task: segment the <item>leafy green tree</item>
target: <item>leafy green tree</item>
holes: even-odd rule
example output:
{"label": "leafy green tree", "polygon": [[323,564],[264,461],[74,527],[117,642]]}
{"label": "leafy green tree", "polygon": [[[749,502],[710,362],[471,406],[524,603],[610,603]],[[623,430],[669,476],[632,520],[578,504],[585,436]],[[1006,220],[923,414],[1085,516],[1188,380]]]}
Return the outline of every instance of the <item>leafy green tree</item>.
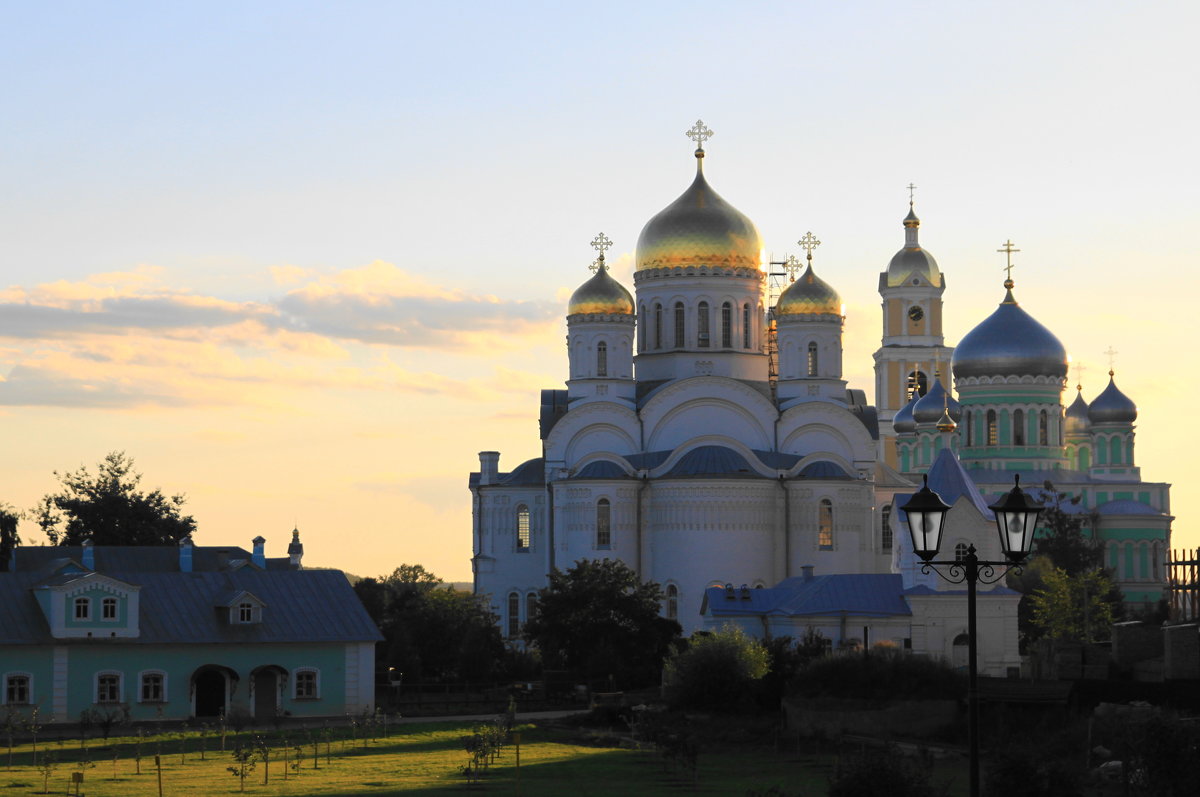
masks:
{"label": "leafy green tree", "polygon": [[732,710],[753,705],[753,688],[770,671],[771,657],[767,648],[757,640],[746,635],[739,627],[728,625],[713,634],[694,634],[686,648],[675,653],[666,661],[664,679],[668,699],[676,707]]}
{"label": "leafy green tree", "polygon": [[99,463],[94,475],[85,466],[74,472],[54,474],[62,486],[59,492],[47,494],[32,511],[33,516],[53,545],[78,545],[89,538],[95,545],[173,545],[194,532],[196,527],[194,518],[181,512],[185,499],[184,495],[166,496],[159,490],[144,492],[138,489],[142,475],[133,470],[134,461],[123,452],[111,452]]}
{"label": "leafy green tree", "polygon": [[1071,575],[1061,568],[1052,567],[1043,574],[1044,587],[1031,594],[1032,622],[1046,638],[1091,641],[1108,638],[1114,618],[1113,606],[1110,598],[1114,587],[1105,571],[1097,570]]}
{"label": "leafy green tree", "polygon": [[1095,513],[1069,512],[1065,507],[1079,505],[1080,497],[1057,491],[1051,481],[1045,481],[1043,487],[1048,499],[1040,518],[1041,533],[1035,538],[1034,552],[1050,559],[1054,565],[1072,576],[1098,569],[1102,566],[1103,548],[1094,534],[1096,523]]}
{"label": "leafy green tree", "polygon": [[9,505],[0,503],[0,571],[6,570],[13,550],[21,541],[18,531],[19,513]]}
{"label": "leafy green tree", "polygon": [[571,670],[582,676],[593,679],[610,677],[623,685],[640,685],[654,682],[672,642],[682,633],[678,622],[660,617],[661,587],[655,582],[640,582],[635,572],[617,560],[580,561],[565,572],[555,569],[550,575],[548,586],[539,591],[535,616],[526,623],[524,636],[540,650],[546,667]]}

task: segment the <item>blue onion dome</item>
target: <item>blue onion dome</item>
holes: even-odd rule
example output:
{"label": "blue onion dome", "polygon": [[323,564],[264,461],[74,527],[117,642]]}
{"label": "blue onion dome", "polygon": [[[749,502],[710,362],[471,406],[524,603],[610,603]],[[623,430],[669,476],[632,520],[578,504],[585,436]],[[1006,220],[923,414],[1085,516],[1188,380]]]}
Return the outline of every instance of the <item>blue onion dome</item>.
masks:
{"label": "blue onion dome", "polygon": [[921,397],[914,392],[912,399],[903,407],[897,412],[892,421],[894,431],[898,434],[910,434],[916,431],[916,423],[914,419],[914,407]]}
{"label": "blue onion dome", "polygon": [[917,234],[920,222],[910,202],[910,210],[903,222],[906,237],[905,246],[895,254],[889,264],[887,272],[887,283],[890,288],[913,283],[913,279],[922,279],[934,287],[942,287],[942,277],[936,261],[930,253],[920,247]]}
{"label": "blue onion dome", "polygon": [[804,274],[785,289],[778,299],[776,306],[776,316],[789,315],[804,315],[841,314],[841,300],[839,294],[827,283],[815,275],[810,261]]}
{"label": "blue onion dome", "polygon": [[1065,377],[1067,372],[1067,354],[1063,345],[1054,334],[1020,307],[1012,296],[1012,280],[1005,280],[1006,298],[991,315],[967,333],[955,349],[952,360],[953,373],[956,378],[1000,376],[1034,376]]}
{"label": "blue onion dome", "polygon": [[572,295],[568,304],[567,315],[582,314],[623,314],[632,315],[634,311],[634,303],[631,294],[617,281],[611,277],[601,255],[596,273],[579,287]]}
{"label": "blue onion dome", "polygon": [[1088,409],[1088,417],[1092,424],[1103,423],[1133,423],[1137,417],[1137,409],[1135,404],[1116,387],[1112,371],[1109,371],[1110,382],[1103,392],[1092,401]]}
{"label": "blue onion dome", "polygon": [[1077,386],[1077,396],[1073,403],[1066,409],[1064,430],[1067,435],[1076,434],[1086,434],[1090,429],[1090,421],[1088,415],[1088,403],[1083,399],[1081,386]]}
{"label": "blue onion dome", "polygon": [[961,418],[961,406],[945,388],[939,378],[935,377],[929,390],[916,402],[912,413],[914,421],[918,424],[937,424],[945,411],[955,423]]}
{"label": "blue onion dome", "polygon": [[697,171],[693,183],[682,195],[646,223],[639,236],[636,253],[636,270],[666,267],[708,266],[759,268],[763,246],[759,233],[752,221],[723,199],[706,181],[702,169],[704,149],[696,149]]}

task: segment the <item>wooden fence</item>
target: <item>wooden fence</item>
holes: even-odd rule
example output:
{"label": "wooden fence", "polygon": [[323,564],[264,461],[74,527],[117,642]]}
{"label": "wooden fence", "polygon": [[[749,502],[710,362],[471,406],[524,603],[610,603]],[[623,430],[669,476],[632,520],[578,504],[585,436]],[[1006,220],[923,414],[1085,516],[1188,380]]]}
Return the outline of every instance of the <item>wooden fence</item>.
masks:
{"label": "wooden fence", "polygon": [[1169,599],[1172,619],[1181,622],[1194,622],[1200,619],[1200,548],[1193,551],[1188,549],[1172,550],[1167,565]]}

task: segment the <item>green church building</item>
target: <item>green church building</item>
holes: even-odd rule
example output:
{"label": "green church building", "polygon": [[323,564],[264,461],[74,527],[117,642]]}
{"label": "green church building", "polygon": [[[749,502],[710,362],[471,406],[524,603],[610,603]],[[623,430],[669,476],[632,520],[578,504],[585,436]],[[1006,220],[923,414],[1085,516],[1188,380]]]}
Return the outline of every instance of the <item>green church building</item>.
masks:
{"label": "green church building", "polygon": [[326,717],[374,711],[374,646],[381,636],[341,571],[302,569],[299,533],[294,531],[288,557],[266,558],[263,537],[254,539],[252,552],[236,547],[198,547],[188,538],[177,547],[17,547],[0,579],[0,701],[26,712],[36,706],[43,722],[78,722],[85,713],[126,709],[133,720],[177,720],[239,715],[259,724],[279,717]]}

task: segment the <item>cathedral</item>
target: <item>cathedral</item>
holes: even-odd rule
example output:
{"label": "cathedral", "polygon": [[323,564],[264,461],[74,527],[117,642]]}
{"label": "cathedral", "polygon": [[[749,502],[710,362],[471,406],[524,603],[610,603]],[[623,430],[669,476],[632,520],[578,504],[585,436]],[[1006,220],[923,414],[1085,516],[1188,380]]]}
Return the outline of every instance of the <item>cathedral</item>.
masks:
{"label": "cathedral", "polygon": [[[686,634],[733,620],[758,633],[796,633],[815,623],[828,638],[867,644],[884,639],[918,652],[952,656],[954,625],[931,632],[963,602],[961,591],[920,573],[898,508],[926,476],[952,508],[942,554],[973,543],[985,557],[1000,557],[988,503],[1012,488],[1017,473],[1025,486],[1052,485],[1080,500],[1063,508],[1086,513],[1129,603],[1153,603],[1161,597],[1170,538],[1169,484],[1142,481],[1134,456],[1135,405],[1113,381],[1089,403],[1080,391],[1064,409],[1068,359],[1063,344],[1018,303],[1013,280],[1005,280],[1000,305],[950,347],[941,328],[945,275],[918,239],[920,222],[910,202],[902,246],[879,276],[883,337],[875,358],[874,404],[842,377],[843,310],[839,293],[814,267],[812,234],[801,240],[808,262],[789,262],[792,279],[781,292],[772,291],[756,225],[711,188],[704,174],[704,142],[712,133],[699,122],[688,134],[696,143],[696,177],[682,194],[646,223],[637,241],[632,293],[611,276],[603,258],[609,239],[597,235],[595,273],[574,292],[566,309],[568,368],[565,389],[542,390],[540,405],[541,456],[502,473],[497,451],[480,452],[480,471],[471,474],[474,590],[489,596],[507,637],[517,638],[550,571],[583,559],[614,558],[663,587],[663,615],[679,620]],[[984,655],[1001,674],[1015,663],[1016,595],[1000,586],[991,592],[1000,647]]]}

